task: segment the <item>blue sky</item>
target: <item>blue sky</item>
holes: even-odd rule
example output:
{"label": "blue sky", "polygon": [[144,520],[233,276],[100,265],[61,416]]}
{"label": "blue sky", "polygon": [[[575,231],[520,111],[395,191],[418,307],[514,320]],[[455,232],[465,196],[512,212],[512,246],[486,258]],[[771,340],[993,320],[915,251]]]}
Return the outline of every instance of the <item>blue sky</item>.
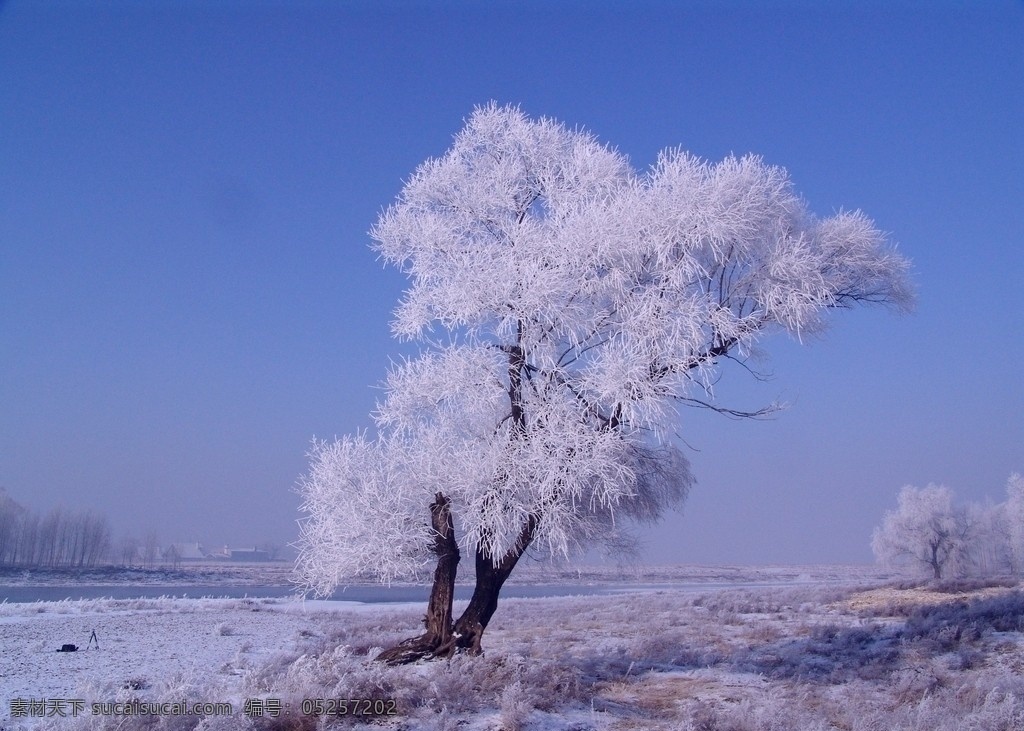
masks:
{"label": "blue sky", "polygon": [[787,169],[814,212],[863,208],[911,260],[920,302],[910,317],[866,310],[839,313],[828,336],[804,346],[780,338],[764,342],[775,379],[764,385],[731,371],[718,388],[723,401],[742,409],[782,398],[792,406],[771,422],[735,422],[704,412],[684,412],[681,426],[699,482],[683,513],[649,534],[645,559],[657,562],[868,562],[870,533],[903,484],[946,483],[964,500],[1001,499],[1009,472],[1024,471],[1024,299],[1024,5],[1018,2],[837,4],[725,2],[555,3],[15,2],[0,4],[0,483],[13,498],[42,512],[58,503],[105,512],[118,533],[156,531],[164,539],[236,544],[294,540],[299,499],[292,491],[310,441],[366,427],[390,359],[411,350],[390,338],[389,321],[405,279],[376,260],[366,233],[418,163],[443,153],[473,107],[493,100],[588,129],[645,168],[663,147],[681,146],[709,159],[752,151]]}

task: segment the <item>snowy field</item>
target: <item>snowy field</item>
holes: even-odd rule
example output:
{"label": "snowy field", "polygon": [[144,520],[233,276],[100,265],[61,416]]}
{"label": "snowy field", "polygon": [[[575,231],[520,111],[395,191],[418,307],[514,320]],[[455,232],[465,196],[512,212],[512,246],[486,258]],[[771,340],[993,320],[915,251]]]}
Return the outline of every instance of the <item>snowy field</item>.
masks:
{"label": "snowy field", "polygon": [[[1,605],[0,729],[306,729],[370,725],[375,728],[479,731],[677,729],[696,731],[961,731],[1021,731],[1024,727],[1024,590],[1011,582],[936,586],[800,583],[795,576],[769,587],[699,591],[663,590],[600,596],[505,600],[485,636],[486,656],[387,669],[368,660],[379,648],[417,633],[424,606],[260,599],[101,600]],[[351,699],[368,699],[345,715],[317,716],[316,711],[339,710]],[[76,653],[55,652],[65,642],[81,646]],[[87,648],[93,629],[101,645]]]}

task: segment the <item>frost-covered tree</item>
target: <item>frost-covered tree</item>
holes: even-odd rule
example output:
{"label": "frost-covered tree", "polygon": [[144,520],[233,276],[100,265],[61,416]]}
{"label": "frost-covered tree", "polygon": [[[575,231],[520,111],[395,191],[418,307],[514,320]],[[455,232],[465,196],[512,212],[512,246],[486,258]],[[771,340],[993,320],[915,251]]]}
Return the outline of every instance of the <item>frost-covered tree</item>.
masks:
{"label": "frost-covered tree", "polygon": [[983,503],[966,505],[966,514],[970,529],[970,545],[965,548],[970,562],[962,568],[978,575],[999,575],[1011,573],[1013,569],[1013,557],[1011,547],[1010,530],[1011,526],[1008,518],[1007,503],[995,503],[990,498]]}
{"label": "frost-covered tree", "polygon": [[[423,354],[392,369],[375,418],[376,436],[359,435],[314,445],[309,472],[300,483],[305,513],[298,566],[309,588],[325,592],[354,575],[371,574],[385,580],[436,568],[424,635],[381,655],[392,663],[465,648],[476,653],[503,584],[527,549],[562,556],[595,539],[621,544],[624,524],[653,520],[685,497],[694,479],[673,440],[679,406],[703,406],[741,417],[758,414],[724,408],[712,392],[723,359],[744,360],[761,337],[780,331],[799,337],[822,329],[828,311],[865,303],[908,306],[907,265],[865,215],[850,211],[819,220],[810,213],[783,170],[752,156],[709,163],[679,150],[664,151],[650,171],[636,172],[624,156],[581,131],[493,104],[476,109],[446,155],[421,164],[371,231],[378,253],[410,275],[411,285],[396,311],[394,333],[423,343]],[[463,552],[473,559],[477,585],[468,606],[454,623],[451,612],[453,581]]]}
{"label": "frost-covered tree", "polygon": [[949,488],[931,485],[922,490],[909,486],[900,491],[898,509],[886,514],[882,525],[874,530],[872,547],[878,560],[889,565],[909,563],[929,571],[935,579],[954,572],[963,575],[1001,575],[1020,572],[1024,555],[1024,479],[1014,472],[1007,481],[1007,501],[995,504],[990,498],[982,503],[955,505]]}
{"label": "frost-covered tree", "polygon": [[1024,573],[1024,477],[1017,473],[1013,473],[1007,481],[1007,500],[1005,504],[1005,517],[1013,567],[1013,571],[1018,574]]}
{"label": "frost-covered tree", "polygon": [[872,542],[872,549],[877,559],[888,566],[907,562],[930,571],[935,579],[941,579],[948,569],[962,570],[968,566],[973,539],[972,525],[967,509],[953,506],[953,493],[948,487],[931,484],[924,488],[907,485],[899,492],[897,509],[886,513],[881,526],[875,529]]}

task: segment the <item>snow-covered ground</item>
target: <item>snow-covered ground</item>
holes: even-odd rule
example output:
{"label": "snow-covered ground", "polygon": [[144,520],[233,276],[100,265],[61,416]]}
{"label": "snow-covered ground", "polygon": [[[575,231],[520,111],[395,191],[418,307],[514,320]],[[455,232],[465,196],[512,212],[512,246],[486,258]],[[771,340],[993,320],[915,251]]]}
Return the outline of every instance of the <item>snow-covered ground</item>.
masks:
{"label": "snow-covered ground", "polygon": [[[239,679],[247,669],[268,659],[276,650],[293,648],[303,633],[318,632],[334,613],[295,601],[197,599],[160,599],[156,600],[49,602],[0,605],[0,631],[3,637],[3,652],[0,656],[0,686],[5,703],[0,718],[8,717],[12,699],[79,699],[89,696],[117,696],[119,690],[151,691],[164,683],[186,681],[221,687],[234,699]],[[57,652],[65,644],[77,645],[78,652]]]}
{"label": "snow-covered ground", "polygon": [[[504,600],[485,637],[486,656],[388,669],[369,660],[378,649],[417,633],[424,607],[268,599],[174,599],[0,604],[0,729],[317,729],[317,716],[301,713],[348,699],[376,699],[395,715],[331,717],[319,727],[372,724],[383,728],[476,731],[675,729],[850,731],[1023,731],[1024,727],[1024,598],[1021,586],[947,586],[938,591],[918,586],[823,584],[792,579],[767,587],[700,592],[665,590],[598,596]],[[139,703],[160,704],[166,715],[137,715]],[[55,652],[65,642],[80,646],[76,653]],[[94,629],[100,649],[87,645]]]}

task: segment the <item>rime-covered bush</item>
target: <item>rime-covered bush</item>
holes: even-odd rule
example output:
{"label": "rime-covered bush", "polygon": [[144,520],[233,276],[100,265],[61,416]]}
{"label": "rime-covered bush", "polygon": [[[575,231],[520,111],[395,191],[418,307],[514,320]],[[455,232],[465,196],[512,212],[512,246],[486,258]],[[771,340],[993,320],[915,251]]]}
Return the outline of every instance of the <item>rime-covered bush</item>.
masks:
{"label": "rime-covered bush", "polygon": [[958,641],[962,638],[975,639],[988,632],[1024,632],[1024,593],[1015,591],[1003,595],[969,601],[960,600],[949,603],[918,607],[907,620],[904,636],[910,639],[925,638],[940,641],[951,635]]}
{"label": "rime-covered bush", "polygon": [[738,652],[729,661],[732,667],[745,672],[759,673],[771,678],[791,678],[815,682],[842,683],[855,678],[866,679],[877,679],[891,672],[896,667],[901,655],[898,638],[892,630],[876,625],[853,627],[839,627],[832,624],[814,628],[809,637],[797,639],[788,638]]}

